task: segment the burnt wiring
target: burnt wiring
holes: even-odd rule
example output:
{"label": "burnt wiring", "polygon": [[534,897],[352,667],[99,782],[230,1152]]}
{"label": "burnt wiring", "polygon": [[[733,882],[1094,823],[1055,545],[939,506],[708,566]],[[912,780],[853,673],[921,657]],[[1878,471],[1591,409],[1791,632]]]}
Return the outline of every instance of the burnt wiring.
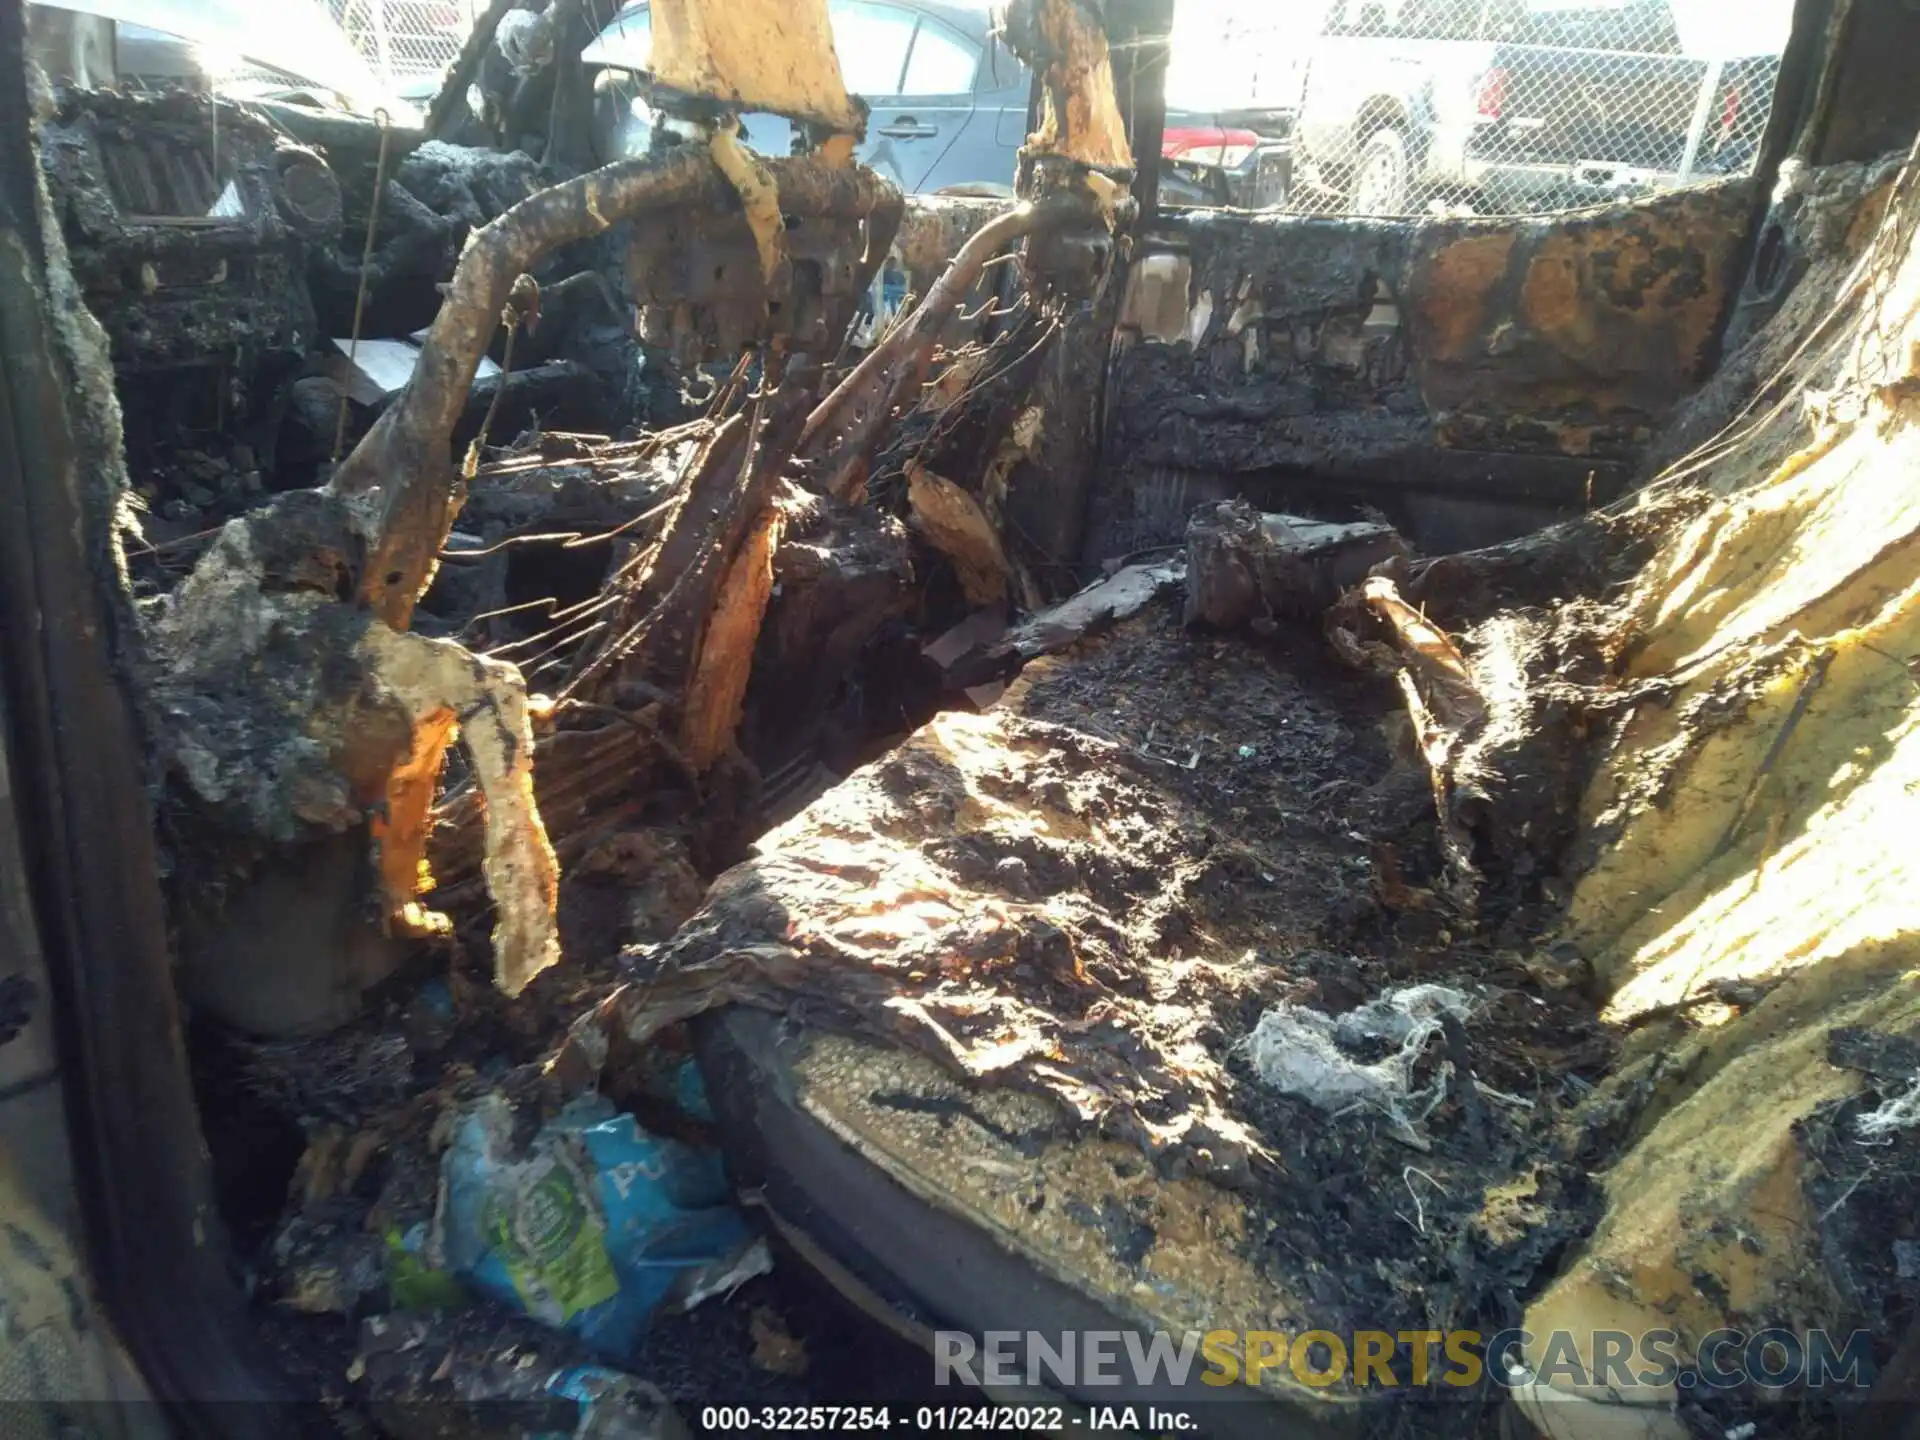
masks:
{"label": "burnt wiring", "polygon": [[[348,353],[349,374],[357,363],[358,347],[362,332],[369,277],[375,248],[381,205],[390,157],[391,127],[387,110],[379,109],[374,114],[380,138],[372,193],[359,273]],[[343,453],[349,418],[349,387],[343,385],[339,401],[331,457],[333,463],[338,464]]]}
{"label": "burnt wiring", "polygon": [[[943,412],[934,426],[915,448],[913,458],[922,461],[935,445],[946,441],[963,418],[965,402],[1028,362],[1060,333],[1064,322],[1056,315],[1049,317],[1039,336],[1026,349],[991,372],[971,379],[954,401]],[[1027,307],[1024,296],[1009,309],[1018,311]],[[1008,337],[1018,332],[1009,330]]]}

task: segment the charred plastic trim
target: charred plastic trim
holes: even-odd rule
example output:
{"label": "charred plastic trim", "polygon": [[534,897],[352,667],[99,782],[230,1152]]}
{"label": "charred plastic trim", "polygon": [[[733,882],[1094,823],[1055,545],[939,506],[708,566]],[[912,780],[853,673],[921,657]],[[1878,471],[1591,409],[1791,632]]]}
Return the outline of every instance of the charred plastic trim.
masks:
{"label": "charred plastic trim", "polygon": [[131,617],[115,599],[106,475],[121,466],[104,354],[74,356],[59,336],[79,302],[50,290],[39,172],[33,138],[23,6],[0,7],[0,439],[0,673],[12,723],[8,743],[21,816],[33,841],[28,881],[52,976],[76,1170],[84,1190],[90,1267],[99,1293],[150,1386],[189,1434],[272,1436],[299,1423],[253,1343],[242,1292],[230,1273],[186,1066],[173,987],[138,726],[123,680]]}
{"label": "charred plastic trim", "polygon": [[[791,1063],[807,1045],[806,1031],[765,1012],[734,1006],[710,1013],[693,1022],[698,1056],[738,1191],[757,1198],[800,1254],[863,1309],[879,1301],[893,1313],[882,1322],[925,1345],[934,1329],[961,1330],[978,1338],[987,1331],[1085,1332],[1134,1328],[1091,1298],[1037,1271],[997,1243],[988,1232],[915,1196],[802,1108]],[[1145,1405],[1194,1409],[1204,1435],[1229,1440],[1327,1440],[1341,1433],[1246,1386],[1204,1387],[1196,1364],[1185,1385],[1119,1386],[1068,1393],[1066,1398],[1085,1405]],[[956,1386],[957,1404],[968,1392]]]}

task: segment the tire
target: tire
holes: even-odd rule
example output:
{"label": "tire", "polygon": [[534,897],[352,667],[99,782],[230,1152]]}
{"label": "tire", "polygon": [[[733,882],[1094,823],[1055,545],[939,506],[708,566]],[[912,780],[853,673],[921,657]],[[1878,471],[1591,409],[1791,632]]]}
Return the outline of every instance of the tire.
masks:
{"label": "tire", "polygon": [[1383,127],[1373,133],[1362,148],[1355,166],[1349,189],[1349,211],[1356,216],[1400,216],[1408,213],[1410,197],[1410,162],[1407,144],[1398,130]]}

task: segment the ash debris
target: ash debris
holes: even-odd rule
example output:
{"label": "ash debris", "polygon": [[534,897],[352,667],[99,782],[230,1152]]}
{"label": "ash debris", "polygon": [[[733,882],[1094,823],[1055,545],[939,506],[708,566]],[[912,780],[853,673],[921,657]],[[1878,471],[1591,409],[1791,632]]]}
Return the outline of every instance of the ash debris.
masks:
{"label": "ash debris", "polygon": [[[1060,1105],[1062,1134],[1090,1130],[1138,1147],[1164,1177],[1220,1180],[1265,1210],[1246,1253],[1331,1306],[1428,1306],[1460,1323],[1499,1318],[1593,1217],[1577,1080],[1605,1065],[1608,1047],[1576,985],[1534,998],[1587,722],[1604,713],[1603,614],[1491,615],[1476,594],[1605,553],[1611,536],[1422,570],[1393,529],[1206,506],[1177,565],[1116,574],[1093,600],[1014,537],[1008,475],[1032,465],[1048,415],[1027,400],[1061,305],[986,265],[1020,230],[970,234],[944,303],[995,301],[980,332],[906,318],[832,387],[809,360],[736,365],[687,424],[657,425],[682,399],[632,341],[624,237],[559,237],[562,198],[604,191],[523,154],[418,143],[376,184],[381,137],[368,127],[305,144],[225,101],[68,96],[48,134],[78,278],[110,334],[147,538],[134,567],[147,592],[186,990],[284,1164],[284,1190],[244,1229],[263,1305],[344,1347],[322,1387],[402,1435],[407,1404],[448,1400],[626,1407],[608,1433],[672,1434],[671,1336],[708,1325],[769,1394],[802,1394],[787,1317],[750,1308],[769,1286],[728,1242],[698,1256],[702,1285],[640,1306],[661,1323],[597,1349],[575,1318],[630,1299],[654,1235],[607,1185],[639,1148],[677,1145],[719,1164],[686,1022],[708,1007],[744,1003],[931,1056],[978,1087],[1020,1086]],[[1389,1065],[1421,1115],[1325,1116],[1244,1045],[1274,1014],[1341,1022],[1426,984],[1458,997],[1404,1033],[1348,1035],[1353,1066]],[[547,227],[509,269],[540,297],[502,325],[481,305],[464,353],[477,373],[417,435],[422,328],[458,311],[465,257],[524,201]],[[740,262],[768,254],[691,152],[651,179],[717,218],[697,235]],[[818,334],[837,333],[880,259],[827,244],[803,313]],[[849,183],[819,188],[829,218],[881,228],[899,196]],[[431,468],[366,462],[429,455],[445,476],[439,532],[395,500]],[[1383,602],[1321,628],[1346,595],[1399,577],[1432,633]],[[448,1198],[486,1167],[507,1175],[482,1226]],[[1151,1250],[1151,1225],[1088,1210],[1136,1269]],[[406,594],[385,558],[403,541],[432,583]],[[727,294],[721,334],[759,321],[765,296]],[[543,1254],[513,1227],[560,1214],[573,1227]],[[678,270],[642,267],[658,323]],[[926,649],[959,625],[976,636],[945,665]],[[1297,1258],[1333,1240],[1358,1278]],[[1488,1220],[1480,1197],[1499,1189],[1524,1219]],[[802,197],[817,178],[797,160],[776,178]]]}

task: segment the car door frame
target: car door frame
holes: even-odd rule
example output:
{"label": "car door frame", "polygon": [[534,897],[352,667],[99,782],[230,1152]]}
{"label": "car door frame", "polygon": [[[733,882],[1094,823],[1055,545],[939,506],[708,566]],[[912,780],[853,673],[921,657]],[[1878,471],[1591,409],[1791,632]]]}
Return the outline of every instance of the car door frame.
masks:
{"label": "car door frame", "polygon": [[1011,199],[1018,166],[1018,152],[1027,140],[1035,103],[1035,81],[1029,68],[995,35],[988,34],[986,51],[976,78],[975,124],[983,128],[990,125],[992,145],[1007,155],[1009,161],[1003,188],[999,182],[989,182]]}
{"label": "car door frame", "polygon": [[[913,24],[897,90],[892,96],[863,96],[871,109],[867,142],[861,147],[860,158],[877,170],[887,171],[888,150],[896,147],[902,161],[891,168],[907,193],[919,193],[970,126],[978,107],[978,90],[987,55],[981,43],[942,18],[913,5],[890,0],[842,0],[901,12],[912,17]],[[930,25],[974,53],[975,65],[971,86],[966,91],[909,95],[904,88],[924,29]],[[889,126],[924,125],[922,114],[957,116],[944,135],[888,136]]]}

